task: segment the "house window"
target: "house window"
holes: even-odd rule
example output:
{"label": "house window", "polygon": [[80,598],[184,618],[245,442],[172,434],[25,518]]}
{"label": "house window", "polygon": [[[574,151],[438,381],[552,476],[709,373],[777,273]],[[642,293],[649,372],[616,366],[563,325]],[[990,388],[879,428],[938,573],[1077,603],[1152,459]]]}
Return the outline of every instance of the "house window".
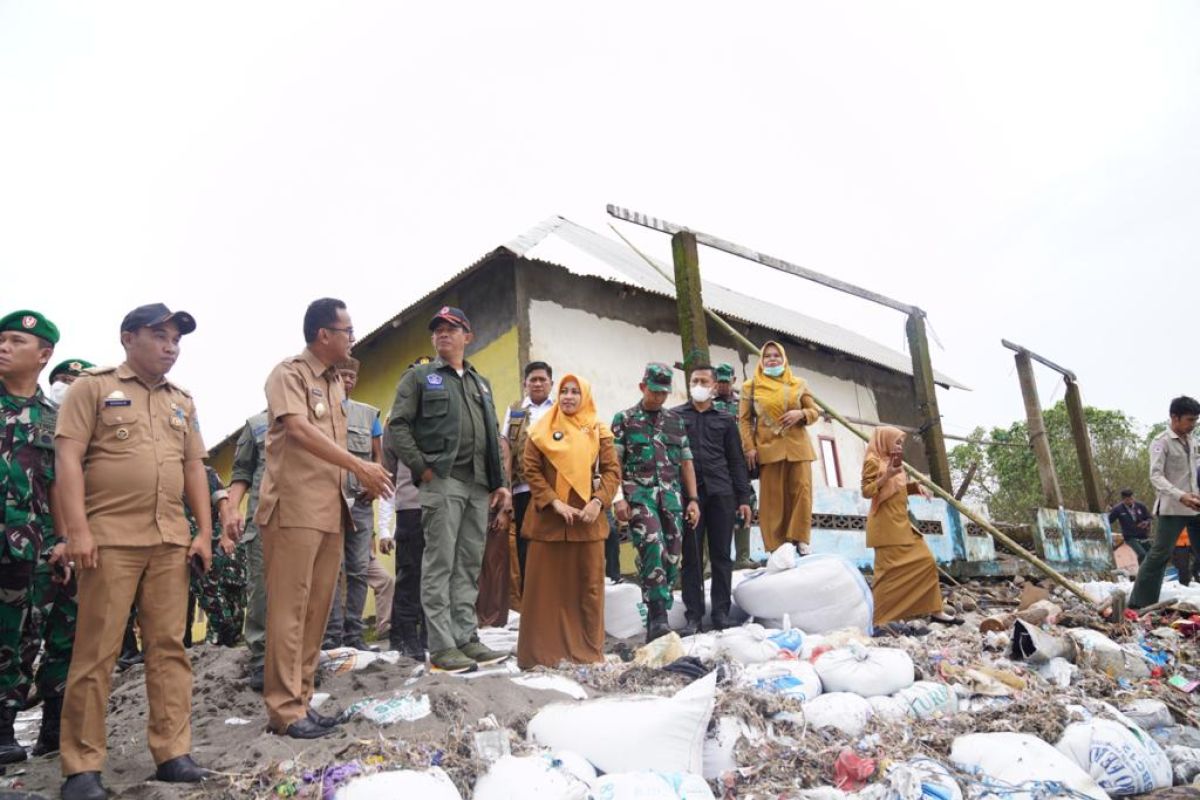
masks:
{"label": "house window", "polygon": [[830,487],[843,487],[835,438],[828,436],[818,436],[821,459],[826,485]]}

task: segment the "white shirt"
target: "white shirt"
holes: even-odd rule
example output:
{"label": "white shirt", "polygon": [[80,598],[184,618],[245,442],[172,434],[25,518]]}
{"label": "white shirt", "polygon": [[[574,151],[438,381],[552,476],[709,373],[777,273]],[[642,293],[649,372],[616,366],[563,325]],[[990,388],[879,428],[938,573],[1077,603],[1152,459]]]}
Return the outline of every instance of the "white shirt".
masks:
{"label": "white shirt", "polygon": [[[551,395],[540,404],[535,405],[527,395],[522,402],[522,407],[526,410],[527,418],[524,429],[527,435],[530,429],[541,417],[548,410],[555,404]],[[505,416],[501,428],[502,434],[506,436],[508,431],[511,417],[511,408],[506,410]],[[526,483],[516,485],[512,489],[512,493],[516,494],[530,491],[530,486]],[[510,442],[510,447],[515,446],[516,442]],[[517,458],[522,456],[518,453]]]}

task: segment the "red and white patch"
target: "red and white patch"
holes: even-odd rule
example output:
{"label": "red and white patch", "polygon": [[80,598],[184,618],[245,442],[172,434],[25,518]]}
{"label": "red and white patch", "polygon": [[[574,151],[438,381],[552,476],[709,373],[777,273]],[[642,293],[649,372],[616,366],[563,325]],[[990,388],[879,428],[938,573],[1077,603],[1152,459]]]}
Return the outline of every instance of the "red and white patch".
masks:
{"label": "red and white patch", "polygon": [[22,326],[27,329],[33,329],[37,324],[37,318],[31,315],[27,315],[22,318]]}
{"label": "red and white patch", "polygon": [[450,309],[448,306],[444,306],[439,310],[438,314],[440,315],[444,315],[449,313]]}

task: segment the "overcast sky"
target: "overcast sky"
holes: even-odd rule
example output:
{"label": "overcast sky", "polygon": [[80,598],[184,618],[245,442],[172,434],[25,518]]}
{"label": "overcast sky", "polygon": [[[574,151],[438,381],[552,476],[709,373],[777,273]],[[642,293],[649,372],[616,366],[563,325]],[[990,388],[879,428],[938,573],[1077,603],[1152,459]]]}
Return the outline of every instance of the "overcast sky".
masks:
{"label": "overcast sky", "polygon": [[[1087,402],[1157,422],[1172,395],[1200,392],[1193,349],[1200,208],[1200,8],[1193,2],[869,3],[513,3],[56,3],[0,1],[0,311],[26,306],[47,312],[64,331],[56,356],[119,362],[118,320],[132,306],[157,300],[193,312],[199,323],[172,375],[196,394],[207,440],[213,444],[263,404],[262,381],[274,362],[301,349],[300,319],[309,299],[330,294],[346,299],[358,332],[368,331],[483,254],[554,213],[609,234],[605,203],[622,205],[733,240],[923,307],[943,348],[934,345],[934,366],[974,388],[940,394],[947,432],[1010,422],[1024,413],[1005,336],[1076,370]],[[703,250],[705,277],[860,331],[898,350],[906,349],[901,315]],[[668,237],[616,223],[651,253],[669,260]],[[1062,398],[1061,379],[1039,370],[1043,404]]]}

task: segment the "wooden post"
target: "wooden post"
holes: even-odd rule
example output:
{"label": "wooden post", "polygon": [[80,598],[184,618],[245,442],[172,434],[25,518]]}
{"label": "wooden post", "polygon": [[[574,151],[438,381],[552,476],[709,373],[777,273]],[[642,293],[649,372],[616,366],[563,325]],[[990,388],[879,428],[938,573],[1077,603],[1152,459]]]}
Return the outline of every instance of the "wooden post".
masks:
{"label": "wooden post", "polygon": [[924,319],[924,312],[915,308],[908,316],[906,329],[913,366],[913,378],[920,428],[920,435],[924,444],[930,477],[947,492],[954,492],[954,487],[950,471],[936,395],[936,389]]}
{"label": "wooden post", "polygon": [[1015,358],[1021,391],[1026,412],[1030,443],[1034,452],[1042,485],[1044,501],[1048,508],[1061,508],[1063,504],[1061,492],[1044,424],[1035,378],[1029,353],[1023,349],[1016,353]]}
{"label": "wooden post", "polygon": [[1100,513],[1104,511],[1093,456],[1089,432],[1084,414],[1084,409],[1078,384],[1069,377],[1064,377],[1066,388],[1065,402],[1069,417],[1072,434],[1079,462],[1086,499],[1089,512]]}
{"label": "wooden post", "polygon": [[679,327],[682,342],[685,377],[685,395],[690,381],[692,368],[696,365],[710,363],[705,312],[703,303],[696,237],[691,232],[681,231],[672,235],[672,242]]}

